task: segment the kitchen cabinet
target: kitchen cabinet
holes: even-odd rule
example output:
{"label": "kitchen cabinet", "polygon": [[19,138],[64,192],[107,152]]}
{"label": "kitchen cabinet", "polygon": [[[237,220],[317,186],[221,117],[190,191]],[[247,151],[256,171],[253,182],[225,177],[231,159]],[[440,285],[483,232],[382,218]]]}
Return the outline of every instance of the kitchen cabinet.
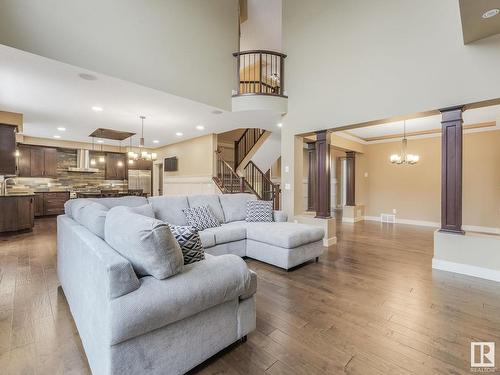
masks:
{"label": "kitchen cabinet", "polygon": [[57,177],[57,149],[37,146],[19,145],[19,150],[20,154],[18,162],[18,175],[21,177]]}
{"label": "kitchen cabinet", "polygon": [[69,200],[69,192],[35,192],[34,207],[34,213],[35,217],[64,214],[64,205],[67,200]]}
{"label": "kitchen cabinet", "polygon": [[34,222],[34,195],[26,195],[18,196],[14,195],[12,196],[0,196],[0,204],[2,208],[0,211],[0,232],[7,232],[24,230],[33,228]]}
{"label": "kitchen cabinet", "polygon": [[128,169],[131,170],[152,170],[152,168],[153,162],[150,160],[144,160],[138,159],[140,160],[134,160],[134,163],[132,164],[128,164]]}
{"label": "kitchen cabinet", "polygon": [[127,163],[128,163],[127,159],[126,154],[120,153],[106,153],[105,174],[105,180],[123,180],[127,179]]}
{"label": "kitchen cabinet", "polygon": [[0,124],[0,175],[15,175],[16,171],[16,162],[15,151],[16,145],[15,136],[16,126],[6,125]]}

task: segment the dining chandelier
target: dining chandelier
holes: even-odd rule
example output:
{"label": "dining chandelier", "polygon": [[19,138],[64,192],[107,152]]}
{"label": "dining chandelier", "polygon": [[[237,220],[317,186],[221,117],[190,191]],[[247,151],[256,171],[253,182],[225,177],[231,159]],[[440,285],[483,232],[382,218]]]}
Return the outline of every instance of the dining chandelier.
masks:
{"label": "dining chandelier", "polygon": [[391,163],[400,165],[404,164],[405,165],[413,165],[419,162],[419,155],[413,154],[409,154],[407,151],[406,125],[406,121],[404,121],[404,131],[403,135],[401,153],[399,154],[391,154],[390,159]]}
{"label": "dining chandelier", "polygon": [[127,153],[129,160],[129,164],[133,164],[135,160],[146,160],[153,161],[157,159],[157,154],[153,152],[154,153],[148,153],[144,148],[144,124],[145,116],[140,116],[141,122],[141,136],[139,146],[139,153],[134,152],[132,148],[132,138],[130,138],[130,148],[128,154]]}

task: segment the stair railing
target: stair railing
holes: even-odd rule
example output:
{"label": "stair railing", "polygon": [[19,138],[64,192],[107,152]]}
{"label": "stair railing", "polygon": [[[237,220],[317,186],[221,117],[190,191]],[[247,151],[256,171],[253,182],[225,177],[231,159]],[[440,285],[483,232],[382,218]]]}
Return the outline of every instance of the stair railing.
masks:
{"label": "stair railing", "polygon": [[251,50],[232,53],[237,60],[237,79],[238,85],[235,96],[248,95],[269,95],[286,97],[284,90],[284,62],[286,55],[278,52],[265,50]]}
{"label": "stair railing", "polygon": [[266,131],[262,129],[252,128],[248,128],[236,142],[235,140],[234,149],[234,162],[235,160],[234,170],[236,170],[241,163],[258,141],[265,132]]}
{"label": "stair railing", "polygon": [[245,181],[252,189],[258,197],[258,198],[262,200],[273,201],[273,206],[275,210],[279,210],[280,206],[280,194],[281,192],[280,185],[272,182],[270,178],[270,171],[263,173],[251,160],[247,165],[244,170],[244,175]]}
{"label": "stair railing", "polygon": [[245,192],[245,184],[244,179],[236,174],[236,173],[230,165],[230,164],[223,159],[220,151],[216,151],[216,171],[215,176],[213,179],[223,193],[232,193]]}

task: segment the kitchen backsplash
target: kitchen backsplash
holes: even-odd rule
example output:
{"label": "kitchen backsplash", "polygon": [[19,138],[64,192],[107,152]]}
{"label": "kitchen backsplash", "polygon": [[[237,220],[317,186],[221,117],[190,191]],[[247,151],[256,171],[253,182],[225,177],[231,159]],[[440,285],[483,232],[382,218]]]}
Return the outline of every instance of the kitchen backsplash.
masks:
{"label": "kitchen backsplash", "polygon": [[[129,188],[126,180],[105,180],[104,164],[97,163],[95,167],[99,169],[99,172],[92,173],[72,172],[68,172],[68,167],[75,167],[77,163],[77,157],[76,150],[62,149],[58,149],[57,158],[57,178],[39,178],[19,177],[8,181],[8,192],[23,191],[94,191],[103,189],[126,190]],[[91,153],[98,160],[99,153]]]}

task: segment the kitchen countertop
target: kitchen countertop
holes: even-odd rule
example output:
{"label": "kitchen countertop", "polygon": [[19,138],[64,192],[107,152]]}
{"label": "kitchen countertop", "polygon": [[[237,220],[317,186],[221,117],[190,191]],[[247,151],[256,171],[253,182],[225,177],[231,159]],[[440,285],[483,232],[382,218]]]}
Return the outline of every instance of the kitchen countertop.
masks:
{"label": "kitchen countertop", "polygon": [[0,195],[0,198],[13,197],[22,197],[33,196],[36,194],[32,193],[12,193],[10,194],[4,195]]}

